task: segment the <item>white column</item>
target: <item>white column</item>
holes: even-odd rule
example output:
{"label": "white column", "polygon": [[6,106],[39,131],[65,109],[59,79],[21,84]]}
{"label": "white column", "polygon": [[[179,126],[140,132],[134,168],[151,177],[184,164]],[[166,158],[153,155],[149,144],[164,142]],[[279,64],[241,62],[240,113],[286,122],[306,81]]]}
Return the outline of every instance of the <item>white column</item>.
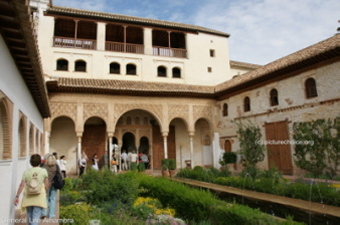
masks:
{"label": "white column", "polygon": [[194,168],[194,150],[193,139],[194,133],[192,132],[189,133],[190,145],[190,154],[191,164],[191,168]]}
{"label": "white column", "polygon": [[106,23],[98,22],[97,23],[97,35],[96,39],[97,45],[96,44],[97,50],[104,51],[105,51],[105,46],[106,30]]}
{"label": "white column", "polygon": [[113,149],[112,140],[112,136],[111,137],[110,135],[108,139],[109,143],[108,155],[109,153],[108,158],[108,169],[112,170],[111,169],[111,165],[112,155]]}
{"label": "white column", "polygon": [[77,145],[77,157],[76,155],[77,161],[77,167],[76,165],[77,171],[76,170],[77,174],[78,176],[79,174],[79,163],[78,163],[81,157],[81,155],[82,151],[81,153],[82,144],[81,146],[82,136],[80,135],[81,136],[77,135],[78,142]]}
{"label": "white column", "polygon": [[152,55],[153,54],[152,43],[152,29],[148,28],[144,28],[144,54],[148,55]]}
{"label": "white column", "polygon": [[163,139],[164,151],[164,158],[167,159],[168,158],[168,154],[167,141],[168,132],[163,132],[162,135],[163,135]]}

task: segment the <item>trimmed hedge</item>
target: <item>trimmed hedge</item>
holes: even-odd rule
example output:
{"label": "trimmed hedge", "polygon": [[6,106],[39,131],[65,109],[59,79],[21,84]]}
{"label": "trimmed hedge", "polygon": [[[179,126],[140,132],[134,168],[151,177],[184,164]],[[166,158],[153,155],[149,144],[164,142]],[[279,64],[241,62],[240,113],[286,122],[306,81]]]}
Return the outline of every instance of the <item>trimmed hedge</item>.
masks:
{"label": "trimmed hedge", "polygon": [[[204,190],[193,189],[184,184],[179,183],[165,178],[159,177],[140,176],[140,186],[146,190],[146,195],[159,199],[163,206],[168,206],[175,209],[177,216],[186,220],[203,221],[209,221],[213,224],[280,224],[283,222],[277,220],[272,217],[257,210],[244,206],[236,204],[230,204],[216,198],[211,192]],[[290,224],[302,224],[296,222],[290,221]]]}

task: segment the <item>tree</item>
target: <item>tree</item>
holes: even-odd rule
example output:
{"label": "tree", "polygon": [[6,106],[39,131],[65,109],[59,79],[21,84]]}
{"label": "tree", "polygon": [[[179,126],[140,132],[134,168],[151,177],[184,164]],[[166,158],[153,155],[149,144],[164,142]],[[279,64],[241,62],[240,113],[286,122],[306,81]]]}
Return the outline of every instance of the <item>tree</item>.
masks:
{"label": "tree", "polygon": [[240,145],[240,149],[239,151],[242,156],[242,165],[246,167],[252,166],[253,168],[259,162],[263,161],[265,156],[265,147],[261,142],[261,137],[262,137],[261,133],[260,128],[252,125],[245,125],[239,122],[238,127],[237,133],[239,136]]}

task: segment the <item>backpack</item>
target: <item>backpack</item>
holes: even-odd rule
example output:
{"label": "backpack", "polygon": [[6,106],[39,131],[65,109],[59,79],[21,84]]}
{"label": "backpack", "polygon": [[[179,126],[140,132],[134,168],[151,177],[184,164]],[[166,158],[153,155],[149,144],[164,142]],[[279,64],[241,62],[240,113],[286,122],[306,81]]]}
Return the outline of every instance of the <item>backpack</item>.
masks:
{"label": "backpack", "polygon": [[56,175],[53,178],[53,182],[52,186],[56,189],[57,189],[61,190],[63,187],[65,183],[65,180],[64,180],[60,171],[60,169],[58,165],[56,165],[57,169],[56,171]]}
{"label": "backpack", "polygon": [[42,184],[43,183],[39,182],[38,178],[38,174],[36,172],[34,173],[33,173],[31,181],[26,184],[27,189],[26,187],[27,193],[29,195],[37,195],[41,193],[42,188]]}

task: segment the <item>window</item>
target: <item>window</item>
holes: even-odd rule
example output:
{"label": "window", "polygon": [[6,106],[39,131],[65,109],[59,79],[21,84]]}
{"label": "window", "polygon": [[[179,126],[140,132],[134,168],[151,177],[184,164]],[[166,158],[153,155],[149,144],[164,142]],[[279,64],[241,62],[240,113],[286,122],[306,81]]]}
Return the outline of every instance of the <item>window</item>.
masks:
{"label": "window", "polygon": [[68,61],[64,59],[58,59],[56,65],[56,70],[59,71],[68,71]]}
{"label": "window", "polygon": [[276,89],[272,89],[270,92],[270,106],[275,106],[279,104],[278,97],[278,91]]}
{"label": "window", "polygon": [[167,71],[166,67],[162,66],[159,66],[157,69],[157,76],[160,77],[167,77]]}
{"label": "window", "polygon": [[228,104],[224,103],[223,106],[223,114],[224,118],[226,116],[228,116]]}
{"label": "window", "polygon": [[74,70],[78,72],[86,72],[86,62],[82,60],[79,60],[75,62],[75,68]]}
{"label": "window", "polygon": [[249,97],[245,97],[244,100],[244,112],[247,112],[251,110],[250,101]]}
{"label": "window", "polygon": [[175,78],[181,78],[181,69],[176,67],[172,69],[172,77]]}
{"label": "window", "polygon": [[311,98],[316,97],[318,96],[317,92],[316,83],[314,79],[312,78],[310,78],[305,81],[305,86],[306,98]]}
{"label": "window", "polygon": [[210,57],[215,57],[215,50],[211,49],[210,50]]}
{"label": "window", "polygon": [[127,64],[126,69],[126,74],[131,75],[136,75],[136,66],[132,64]]}
{"label": "window", "polygon": [[111,63],[110,66],[110,74],[120,74],[120,64],[116,63]]}
{"label": "window", "polygon": [[207,67],[207,71],[210,72],[212,72],[212,68],[211,67]]}

